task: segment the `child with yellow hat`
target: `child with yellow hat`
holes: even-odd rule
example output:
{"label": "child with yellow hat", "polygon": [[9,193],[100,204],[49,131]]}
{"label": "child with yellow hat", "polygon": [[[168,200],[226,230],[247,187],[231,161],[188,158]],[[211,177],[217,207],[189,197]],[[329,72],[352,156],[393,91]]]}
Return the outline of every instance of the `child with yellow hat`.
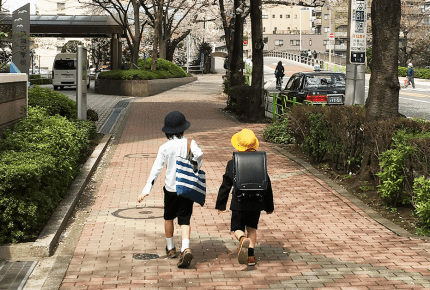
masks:
{"label": "child with yellow hat", "polygon": [[[254,250],[256,243],[257,233],[257,229],[261,211],[263,210],[270,214],[274,211],[273,193],[269,177],[267,175],[268,185],[263,195],[261,195],[262,199],[254,196],[249,196],[238,198],[235,188],[233,187],[234,177],[234,163],[232,158],[227,164],[226,169],[221,186],[219,190],[215,208],[218,210],[218,214],[225,213],[228,199],[232,190],[232,196],[230,208],[232,212],[231,219],[231,230],[239,241],[238,260],[240,264],[246,264],[251,267],[256,264]],[[252,152],[259,148],[259,142],[253,131],[248,129],[244,129],[231,137],[231,142],[234,148],[241,152]]]}

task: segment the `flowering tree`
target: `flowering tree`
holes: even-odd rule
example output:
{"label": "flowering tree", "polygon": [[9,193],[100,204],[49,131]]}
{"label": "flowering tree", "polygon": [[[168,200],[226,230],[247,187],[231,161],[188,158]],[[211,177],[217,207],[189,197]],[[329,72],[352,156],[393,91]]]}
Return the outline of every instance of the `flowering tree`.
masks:
{"label": "flowering tree", "polygon": [[116,22],[116,23],[122,27],[126,36],[126,40],[131,52],[131,62],[130,69],[136,68],[139,55],[139,49],[143,31],[147,21],[140,12],[140,8],[145,0],[93,0],[90,2],[83,0],[79,0],[79,2],[87,6],[98,8],[110,15]]}
{"label": "flowering tree", "polygon": [[399,54],[399,59],[400,65],[406,67],[408,62],[413,61],[414,56],[418,56],[424,53],[429,53],[428,49],[426,49],[430,43],[428,36],[429,36],[429,27],[425,24],[425,20],[428,19],[430,10],[425,8],[425,0],[401,0],[401,19],[400,24],[401,44]]}

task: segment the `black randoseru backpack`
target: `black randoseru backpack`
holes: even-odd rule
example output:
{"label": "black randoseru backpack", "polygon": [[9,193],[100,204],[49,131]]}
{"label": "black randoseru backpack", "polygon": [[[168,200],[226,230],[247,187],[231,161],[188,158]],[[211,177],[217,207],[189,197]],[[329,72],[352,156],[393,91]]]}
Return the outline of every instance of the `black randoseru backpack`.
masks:
{"label": "black randoseru backpack", "polygon": [[233,158],[234,162],[233,167],[233,172],[234,178],[233,185],[239,202],[242,197],[251,196],[255,196],[260,197],[260,201],[268,186],[267,167],[266,152],[262,151],[255,151],[253,152],[233,152]]}

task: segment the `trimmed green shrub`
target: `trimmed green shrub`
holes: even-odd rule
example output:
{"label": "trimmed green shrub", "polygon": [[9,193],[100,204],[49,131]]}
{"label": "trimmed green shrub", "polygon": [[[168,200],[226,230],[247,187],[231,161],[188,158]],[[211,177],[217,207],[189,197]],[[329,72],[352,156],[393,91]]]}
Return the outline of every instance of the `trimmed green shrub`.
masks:
{"label": "trimmed green shrub", "polygon": [[70,99],[65,95],[47,88],[42,88],[38,86],[34,86],[33,88],[29,89],[28,94],[28,105],[31,107],[39,106],[45,108],[48,115],[53,116],[57,114],[65,117],[69,119],[77,119],[76,102]]}
{"label": "trimmed green shrub", "polygon": [[14,131],[6,130],[0,143],[0,243],[27,241],[36,237],[40,229],[53,212],[57,204],[66,193],[73,179],[79,174],[80,166],[87,158],[91,145],[91,141],[96,135],[96,128],[93,122],[74,120],[69,120],[58,115],[49,116],[46,109],[30,107],[28,111],[28,117],[22,120],[15,126]]}
{"label": "trimmed green shrub", "polygon": [[[187,72],[177,65],[171,62],[164,59],[159,58],[157,59],[156,70],[159,71],[164,71],[168,73],[169,77],[174,78],[176,78],[190,76],[186,73]],[[152,61],[152,58],[148,58],[147,57],[146,62],[142,59],[138,59],[138,65],[141,70],[150,70]]]}
{"label": "trimmed green shrub", "polygon": [[407,73],[408,68],[402,67],[398,67],[398,76],[400,77],[404,77],[408,74]]}
{"label": "trimmed green shrub", "polygon": [[416,211],[421,221],[427,229],[430,229],[430,180],[424,179],[426,177],[422,176],[415,179],[414,182],[413,188],[416,195],[415,201]]}
{"label": "trimmed green shrub", "polygon": [[288,126],[288,117],[289,116],[285,115],[283,117],[274,124],[273,125],[269,125],[264,132],[263,135],[266,141],[274,143],[283,144],[293,144],[295,141],[291,134],[291,132]]}
{"label": "trimmed green shrub", "polygon": [[148,58],[146,61],[146,67],[143,59],[138,59],[138,65],[139,69],[127,70],[115,70],[106,72],[102,72],[99,76],[100,79],[128,80],[149,80],[154,79],[177,78],[190,76],[184,70],[175,64],[166,60],[162,59],[158,59],[156,69],[155,71],[150,70],[152,58]]}

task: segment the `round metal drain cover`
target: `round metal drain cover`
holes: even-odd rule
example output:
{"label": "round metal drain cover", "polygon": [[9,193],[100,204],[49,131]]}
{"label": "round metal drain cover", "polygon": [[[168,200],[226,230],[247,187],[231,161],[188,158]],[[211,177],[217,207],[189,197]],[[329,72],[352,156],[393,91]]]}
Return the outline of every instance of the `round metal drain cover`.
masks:
{"label": "round metal drain cover", "polygon": [[133,257],[134,259],[141,260],[149,260],[158,259],[159,257],[159,255],[155,254],[145,253],[141,253],[143,254],[134,254]]}
{"label": "round metal drain cover", "polygon": [[144,206],[146,207],[127,208],[123,209],[119,209],[112,213],[111,214],[116,217],[118,218],[127,219],[155,219],[162,218],[163,216],[163,207],[149,206]]}

